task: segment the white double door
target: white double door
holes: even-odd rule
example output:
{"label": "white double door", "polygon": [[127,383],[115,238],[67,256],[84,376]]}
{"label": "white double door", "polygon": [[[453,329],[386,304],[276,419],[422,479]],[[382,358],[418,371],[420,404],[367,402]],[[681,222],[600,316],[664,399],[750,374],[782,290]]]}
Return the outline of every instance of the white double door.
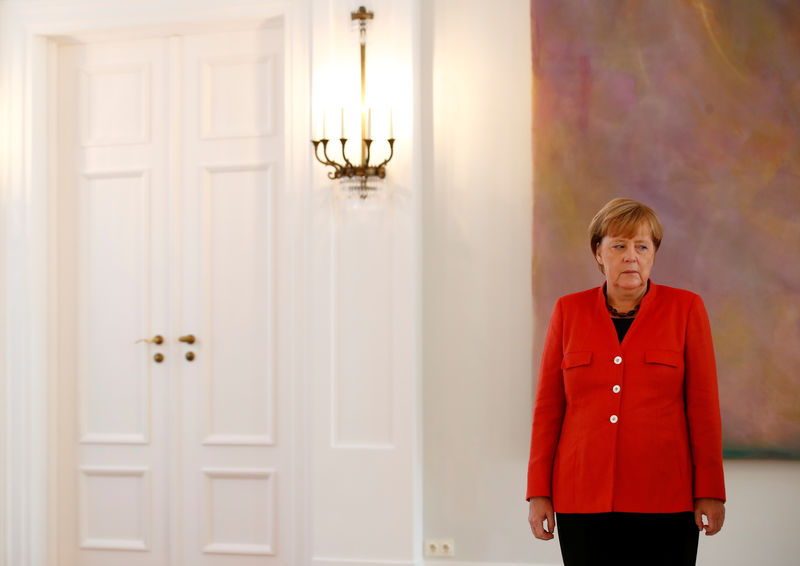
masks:
{"label": "white double door", "polygon": [[63,44],[57,54],[58,183],[55,195],[57,234],[53,248],[57,255],[57,398],[58,448],[53,461],[57,471],[58,566],[231,566],[292,564],[292,400],[288,361],[283,355],[291,282],[288,256],[279,243],[289,228],[282,212],[284,153],[283,29],[279,20],[249,30]]}

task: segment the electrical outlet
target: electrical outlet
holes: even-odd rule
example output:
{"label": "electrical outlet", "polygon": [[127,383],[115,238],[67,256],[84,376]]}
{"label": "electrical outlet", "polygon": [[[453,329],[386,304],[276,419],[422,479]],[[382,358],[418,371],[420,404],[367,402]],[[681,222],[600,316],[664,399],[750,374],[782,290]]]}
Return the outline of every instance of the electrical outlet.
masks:
{"label": "electrical outlet", "polygon": [[426,539],[424,552],[425,556],[434,557],[450,557],[455,556],[455,547],[453,539]]}

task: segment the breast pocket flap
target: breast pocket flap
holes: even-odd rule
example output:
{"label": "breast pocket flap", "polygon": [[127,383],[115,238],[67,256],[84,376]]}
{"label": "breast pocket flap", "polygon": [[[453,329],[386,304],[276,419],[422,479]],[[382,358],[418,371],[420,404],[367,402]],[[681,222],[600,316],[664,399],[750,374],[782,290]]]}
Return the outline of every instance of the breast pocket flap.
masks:
{"label": "breast pocket flap", "polygon": [[683,356],[681,352],[669,350],[649,350],[645,352],[645,361],[648,363],[660,364],[678,368],[680,367],[683,361]]}
{"label": "breast pocket flap", "polygon": [[580,366],[590,365],[592,357],[592,351],[579,351],[577,352],[569,352],[565,353],[562,363],[562,369],[568,369]]}

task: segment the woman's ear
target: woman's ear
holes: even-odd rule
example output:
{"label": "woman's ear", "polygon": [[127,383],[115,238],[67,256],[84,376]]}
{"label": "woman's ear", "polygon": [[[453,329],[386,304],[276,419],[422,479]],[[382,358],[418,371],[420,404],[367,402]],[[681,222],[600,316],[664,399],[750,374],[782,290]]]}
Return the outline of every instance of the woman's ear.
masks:
{"label": "woman's ear", "polygon": [[599,267],[600,271],[604,274],[605,274],[605,270],[601,254],[600,253],[600,245],[598,245],[595,251],[595,257]]}

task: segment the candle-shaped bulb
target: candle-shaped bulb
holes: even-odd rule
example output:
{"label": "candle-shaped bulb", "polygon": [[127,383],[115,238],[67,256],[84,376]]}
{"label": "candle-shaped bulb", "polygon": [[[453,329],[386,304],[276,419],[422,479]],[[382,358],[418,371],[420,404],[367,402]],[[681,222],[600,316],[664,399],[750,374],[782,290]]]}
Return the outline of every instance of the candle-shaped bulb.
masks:
{"label": "candle-shaped bulb", "polygon": [[393,112],[391,108],[389,110],[389,139],[393,139],[394,138],[393,131]]}
{"label": "candle-shaped bulb", "polygon": [[341,108],[341,138],[345,138],[345,115],[344,108]]}
{"label": "candle-shaped bulb", "polygon": [[372,139],[371,130],[371,108],[367,110],[366,138],[368,139]]}
{"label": "candle-shaped bulb", "polygon": [[326,120],[326,111],[323,110],[322,117],[322,139],[327,139]]}

